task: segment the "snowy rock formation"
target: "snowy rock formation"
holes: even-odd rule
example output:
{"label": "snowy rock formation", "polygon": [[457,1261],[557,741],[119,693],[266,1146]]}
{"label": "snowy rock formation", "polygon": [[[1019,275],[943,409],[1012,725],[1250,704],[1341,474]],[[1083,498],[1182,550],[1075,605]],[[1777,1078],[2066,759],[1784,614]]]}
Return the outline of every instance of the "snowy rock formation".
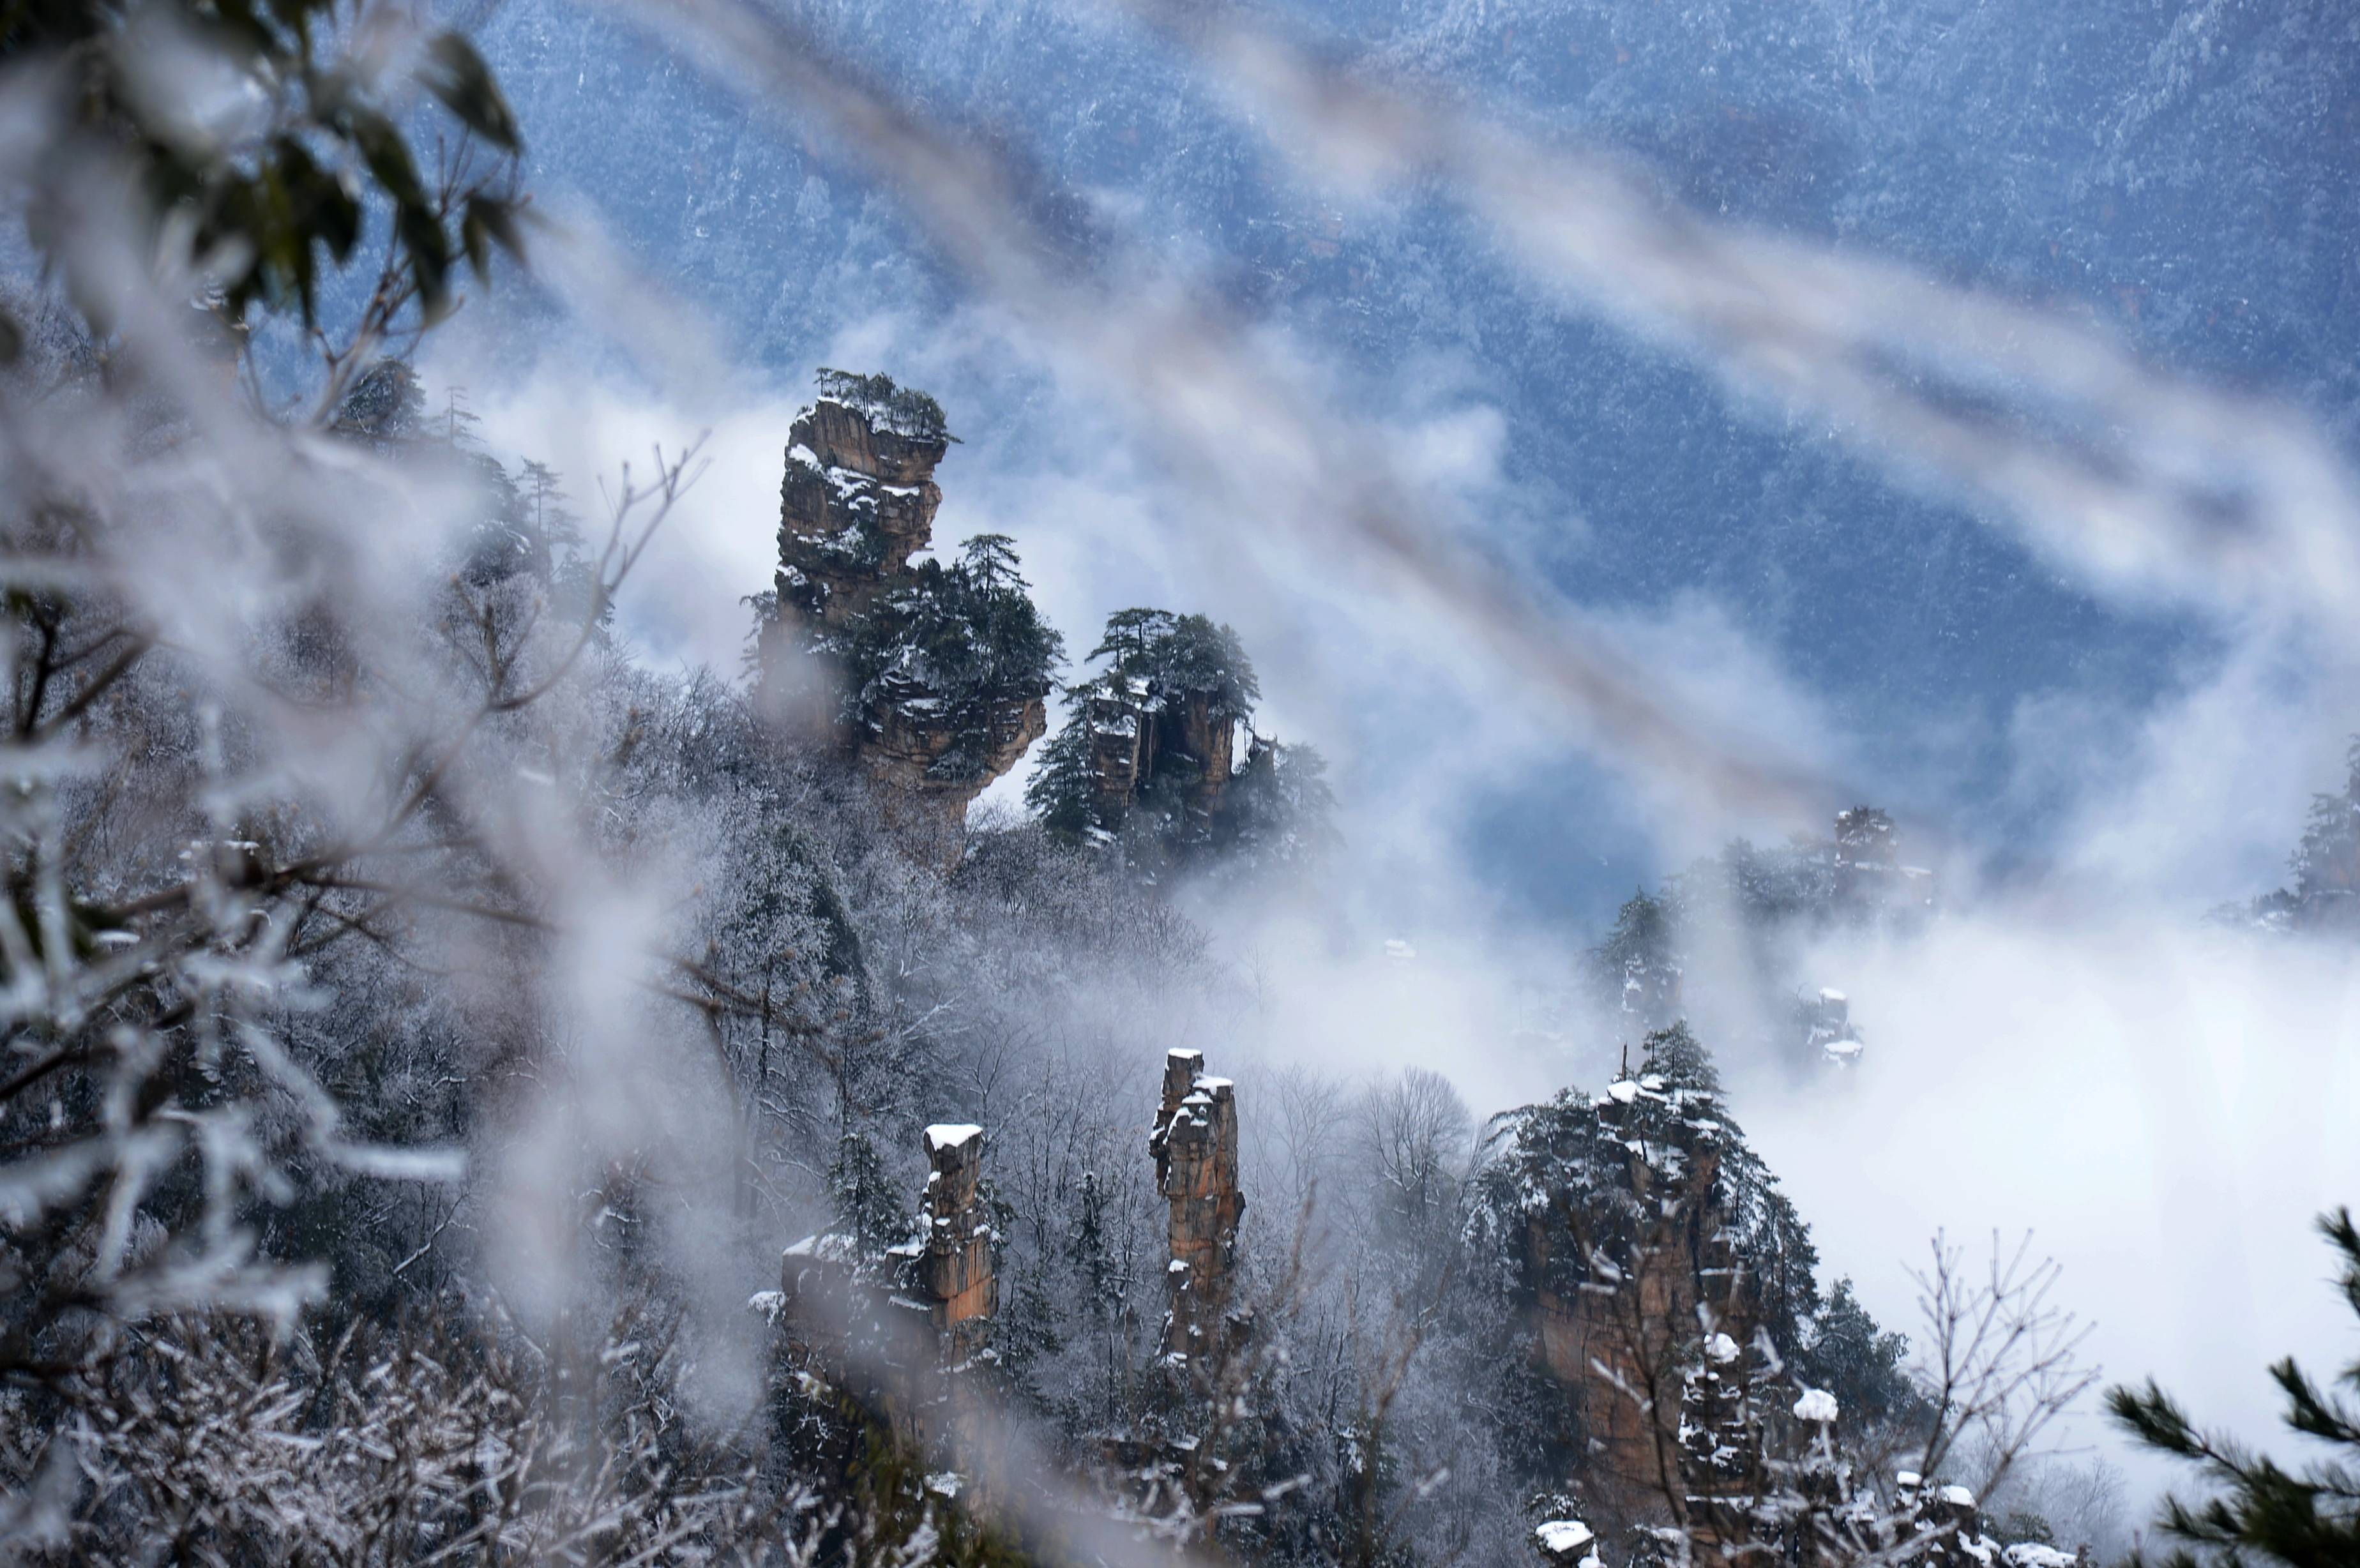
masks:
{"label": "snowy rock formation", "polygon": [[1238,1228],[1245,1204],[1240,1188],[1239,1134],[1233,1083],[1204,1073],[1200,1051],[1175,1049],[1167,1056],[1158,1122],[1150,1142],[1161,1190],[1170,1204],[1168,1285],[1171,1309],[1165,1350],[1189,1357],[1191,1365],[1218,1348],[1219,1327],[1228,1313]]}
{"label": "snowy rock formation", "polygon": [[887,788],[957,822],[975,796],[1011,768],[1047,728],[1045,700],[1061,644],[1032,606],[1008,540],[997,535],[968,540],[956,562],[912,560],[929,547],[941,491],[932,476],[953,438],[934,398],[885,378],[822,371],[819,397],[791,426],[782,485],[778,573],[764,604],[758,654],[767,706],[794,724],[826,735]]}
{"label": "snowy rock formation", "polygon": [[1805,1229],[1725,1110],[1710,1061],[1683,1027],[1649,1035],[1643,1063],[1595,1097],[1574,1092],[1502,1118],[1501,1151],[1479,1176],[1470,1236],[1495,1236],[1516,1277],[1539,1367],[1567,1392],[1585,1456],[1587,1495],[1622,1514],[1644,1510],[1676,1469],[1697,1563],[1719,1563],[1755,1534],[1752,1510],[1768,1484],[1770,1457],[1786,1423],[1821,1419],[1819,1400],[1797,1411],[1808,1389],[1812,1255]]}
{"label": "snowy rock formation", "polygon": [[801,413],[791,429],[781,495],[779,585],[781,604],[816,625],[840,629],[904,572],[911,556],[928,546],[942,492],[932,477],[950,441],[939,407],[923,394],[892,387],[889,381],[823,372],[821,397]]}
{"label": "snowy rock formation", "polygon": [[924,1140],[931,1168],[926,1181],[923,1250],[917,1271],[932,1320],[948,1359],[956,1360],[981,1346],[998,1301],[991,1248],[993,1237],[981,1187],[985,1138],[981,1127],[969,1124],[937,1124],[925,1128]]}

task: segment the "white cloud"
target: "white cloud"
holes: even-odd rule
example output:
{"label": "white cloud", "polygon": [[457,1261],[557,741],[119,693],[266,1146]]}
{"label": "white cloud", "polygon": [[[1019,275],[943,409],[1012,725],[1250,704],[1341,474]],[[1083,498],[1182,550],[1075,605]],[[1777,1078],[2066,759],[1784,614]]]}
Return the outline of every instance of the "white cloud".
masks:
{"label": "white cloud", "polygon": [[2329,1254],[2309,1225],[2317,1212],[2360,1199],[2360,1140],[2351,1136],[2360,1085],[2360,982],[2347,952],[2297,942],[2253,942],[2198,929],[2169,910],[2059,911],[2013,906],[1951,915],[1914,943],[1832,944],[1815,956],[1816,977],[1846,989],[1870,1044],[1856,1072],[1822,1076],[1799,1092],[1765,1071],[1732,1083],[1741,1119],[1812,1224],[1829,1270],[1854,1273],[1874,1310],[1892,1326],[1909,1327],[1915,1291],[1901,1265],[1920,1261],[1918,1241],[1939,1227],[1977,1247],[1995,1229],[2012,1237],[2027,1230],[2065,1266],[2060,1298],[2097,1324],[2088,1350],[2112,1378],[2137,1381],[2153,1373],[2207,1419],[2265,1439],[2276,1423],[2266,1364],[2296,1351],[2318,1367],[2348,1360],[2349,1314],[2325,1283]]}
{"label": "white cloud", "polygon": [[[1882,1317],[1906,1329],[1913,1312],[1904,1266],[1938,1225],[1961,1237],[2030,1228],[2065,1264],[2064,1293],[2101,1324],[2093,1349],[2119,1377],[2158,1373],[2201,1409],[2261,1436],[2271,1418],[2261,1367],[2290,1349],[2322,1363],[2342,1353],[2310,1214],[2359,1195],[2360,981],[2332,953],[2223,940],[2187,917],[2275,875],[2311,789],[2333,784],[2352,681],[2279,638],[2248,634],[2214,671],[2150,713],[2095,693],[2057,693],[2019,705],[2011,727],[2018,791],[2058,813],[2051,878],[2009,902],[1958,905],[1917,945],[1829,949],[1813,977],[1849,990],[1872,1041],[1860,1072],[1801,1089],[1730,1051],[1736,1109],[1816,1228],[1830,1272],[1852,1272]],[[987,312],[926,326],[885,315],[849,326],[825,362],[888,371],[941,396],[964,442],[943,463],[938,546],[986,530],[1013,535],[1044,608],[1079,661],[1109,611],[1148,602],[1236,622],[1262,673],[1264,728],[1319,745],[1336,764],[1354,881],[1341,896],[1351,941],[1232,909],[1218,934],[1268,980],[1253,1054],[1351,1073],[1416,1064],[1443,1068],[1483,1113],[1596,1073],[1610,1041],[1543,1052],[1521,1030],[1533,985],[1569,975],[1581,938],[1510,905],[1461,833],[1475,804],[1577,764],[1579,736],[1527,672],[1503,669],[1466,626],[1253,517],[1212,515],[1098,398],[1017,365]],[[580,497],[623,456],[710,428],[709,469],[628,592],[621,614],[650,660],[735,670],[749,621],[741,600],[770,581],[781,449],[804,388],[792,379],[721,388],[700,414],[550,356],[521,380],[476,399],[491,445],[557,463]],[[1710,598],[1688,594],[1659,609],[1609,611],[1600,628],[1723,746],[1831,777],[1857,777],[1863,749],[1810,691]],[[1478,397],[1448,388],[1409,402],[1385,433],[1408,476],[1478,517],[1519,516],[1502,417]],[[1775,839],[1789,825],[1705,815],[1684,791],[1602,783],[1583,816],[1533,824],[1562,843],[1648,834],[1670,866],[1742,832]],[[1413,940],[1415,961],[1387,960],[1384,938]],[[986,799],[1008,803],[1022,790],[1022,767]]]}

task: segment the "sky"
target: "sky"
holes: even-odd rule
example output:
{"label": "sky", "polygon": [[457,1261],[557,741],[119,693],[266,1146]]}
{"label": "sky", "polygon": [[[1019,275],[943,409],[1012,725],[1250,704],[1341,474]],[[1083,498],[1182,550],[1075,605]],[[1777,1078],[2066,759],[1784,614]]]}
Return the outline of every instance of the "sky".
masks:
{"label": "sky", "polygon": [[[799,12],[881,92],[1006,159],[1067,271],[1026,282],[945,240],[945,192],[913,196],[810,114],[742,96],[597,14],[534,0],[496,13],[486,46],[521,108],[550,234],[539,282],[510,279],[438,337],[423,365],[430,384],[465,386],[494,450],[554,463],[582,502],[625,460],[699,439],[710,465],[629,587],[623,625],[650,663],[735,672],[772,561],[784,435],[818,365],[884,370],[940,397],[955,432],[935,541],[1011,534],[1048,616],[1078,651],[1110,610],[1149,603],[1233,622],[1258,664],[1263,732],[1316,744],[1336,768],[1351,943],[1340,953],[1253,909],[1213,911],[1233,950],[1275,976],[1257,1049],[1344,1073],[1442,1062],[1481,1113],[1601,1073],[1602,1038],[1534,1047],[1524,1016],[1631,890],[1740,834],[1772,843],[1858,798],[1889,805],[1943,884],[1945,914],[1921,941],[1813,955],[1852,998],[1871,1047],[1856,1073],[1809,1080],[1732,1062],[1733,1109],[1878,1315],[1907,1326],[1922,1236],[2030,1233],[2057,1257],[2110,1376],[2160,1374],[2197,1407],[2258,1435],[2269,1422],[2268,1359],[2348,1360],[2311,1214],[2360,1194],[2360,995],[2348,953],[2227,936],[2200,916],[2278,884],[2311,792],[2339,784],[2344,737],[2360,726],[2343,591],[2355,413],[2352,198],[2334,149],[2353,146],[2350,40],[2325,7],[2257,19],[2218,5],[1932,8],[1914,21],[1873,6],[1350,5],[1300,25],[1327,54],[1505,133],[1517,173],[1596,152],[1638,182],[1560,234],[1502,206],[1480,160],[1396,188],[1352,173],[1400,133],[1396,117],[1320,162],[1322,126],[1147,38],[1054,6],[949,7],[935,27],[887,0]],[[1673,735],[1649,737],[1568,695],[1589,669],[1624,671]],[[1399,498],[1427,553],[1389,559],[1356,522],[1367,486]],[[1728,326],[1719,259],[1768,320],[1809,327],[1772,342]],[[1729,238],[1670,254],[1640,245],[1664,212]],[[1445,581],[1463,557],[1522,595],[1488,601]],[[1887,352],[1917,365],[1861,395],[1845,378]],[[2248,534],[2189,525],[2215,500]]]}

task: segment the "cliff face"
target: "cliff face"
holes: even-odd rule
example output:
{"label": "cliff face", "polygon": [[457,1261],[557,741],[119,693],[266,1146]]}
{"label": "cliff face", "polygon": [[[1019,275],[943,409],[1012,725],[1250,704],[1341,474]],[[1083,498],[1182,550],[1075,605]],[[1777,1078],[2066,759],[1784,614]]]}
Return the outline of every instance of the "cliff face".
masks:
{"label": "cliff face", "polygon": [[1032,607],[1005,539],[971,539],[956,563],[912,559],[929,546],[942,492],[933,477],[951,441],[934,401],[884,379],[823,372],[820,397],[792,425],[786,455],[773,605],[759,641],[763,684],[774,708],[825,735],[882,786],[956,824],[975,795],[1012,767],[1048,727],[1045,701],[1059,644]]}
{"label": "cliff face", "polygon": [[992,781],[1011,770],[1048,727],[1044,695],[993,703],[984,724],[972,770],[962,768],[957,779],[943,779],[944,763],[968,737],[940,719],[932,691],[919,681],[890,682],[878,699],[864,705],[871,713],[854,747],[870,778],[911,796],[939,803],[945,811],[963,820],[966,806]]}
{"label": "cliff face", "polygon": [[1128,679],[1087,698],[1090,730],[1090,777],[1102,817],[1121,818],[1167,773],[1179,770],[1187,780],[1187,804],[1203,817],[1217,811],[1234,768],[1234,740],[1238,725],[1226,714],[1213,718],[1213,694],[1201,691],[1170,691],[1151,679]]}
{"label": "cliff face", "polygon": [[948,435],[908,421],[895,421],[883,410],[824,397],[801,414],[791,428],[781,496],[778,589],[781,610],[791,605],[812,624],[838,628],[906,572],[909,557],[930,543],[932,524],[942,497],[933,472],[947,452]]}
{"label": "cliff face", "polygon": [[1175,771],[1185,778],[1187,806],[1205,817],[1217,811],[1235,771],[1236,716],[1223,708],[1218,690],[1180,688],[1162,681],[1133,678],[1087,698],[1094,783],[1104,811],[1116,817],[1136,804],[1158,779]]}

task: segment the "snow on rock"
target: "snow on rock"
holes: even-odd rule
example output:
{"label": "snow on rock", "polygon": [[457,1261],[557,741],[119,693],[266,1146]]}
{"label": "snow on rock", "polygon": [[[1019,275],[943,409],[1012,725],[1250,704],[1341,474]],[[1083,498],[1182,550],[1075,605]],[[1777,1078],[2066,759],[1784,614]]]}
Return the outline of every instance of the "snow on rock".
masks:
{"label": "snow on rock", "polygon": [[1799,1420],[1814,1422],[1834,1422],[1839,1417],[1839,1402],[1830,1391],[1807,1388],[1793,1406],[1793,1413]]}
{"label": "snow on rock", "polygon": [[1594,1533],[1585,1522],[1578,1519],[1558,1519],[1544,1522],[1535,1528],[1535,1537],[1543,1551],[1554,1556],[1564,1557],[1581,1550],[1594,1540]]}
{"label": "snow on rock", "polygon": [[789,1259],[811,1259],[820,1262],[849,1265],[858,1261],[858,1247],[852,1239],[834,1231],[808,1236],[784,1248],[782,1258]]}
{"label": "snow on rock", "polygon": [[1716,1333],[1706,1342],[1705,1350],[1708,1358],[1717,1365],[1726,1365],[1739,1358],[1740,1348],[1736,1341],[1725,1333]]}
{"label": "snow on rock", "polygon": [[981,1135],[983,1130],[979,1126],[969,1124],[934,1124],[923,1130],[929,1154],[962,1145]]}
{"label": "snow on rock", "polygon": [[1944,1502],[1954,1507],[1971,1509],[1976,1506],[1976,1499],[1973,1493],[1962,1486],[1951,1485],[1944,1487],[1941,1494]]}
{"label": "snow on rock", "polygon": [[2003,1560],[2013,1568],[2075,1568],[2080,1560],[2076,1555],[2041,1542],[2022,1542],[2004,1548]]}

